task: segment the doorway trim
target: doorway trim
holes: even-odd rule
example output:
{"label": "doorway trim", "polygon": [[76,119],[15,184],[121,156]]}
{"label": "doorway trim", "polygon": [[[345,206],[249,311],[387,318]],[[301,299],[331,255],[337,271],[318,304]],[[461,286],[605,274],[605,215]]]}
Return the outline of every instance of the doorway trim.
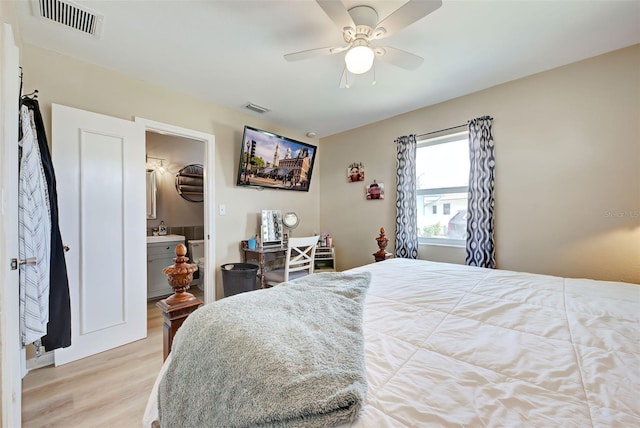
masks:
{"label": "doorway trim", "polygon": [[205,146],[204,170],[205,174],[204,197],[204,226],[205,248],[204,295],[205,304],[216,301],[215,266],[215,158],[215,135],[180,127],[139,117],[135,117],[135,122],[144,126],[145,130],[162,134],[187,138],[203,142]]}
{"label": "doorway trim", "polygon": [[19,271],[10,269],[10,258],[18,258],[18,170],[18,101],[20,96],[19,89],[19,62],[20,50],[16,44],[12,27],[9,23],[2,23],[0,30],[0,164],[2,168],[0,175],[0,255],[2,262],[0,270],[0,339],[2,343],[0,347],[0,372],[1,378],[0,403],[0,425],[10,427],[21,426],[22,390],[22,383],[24,356],[24,349],[21,345],[19,319]]}

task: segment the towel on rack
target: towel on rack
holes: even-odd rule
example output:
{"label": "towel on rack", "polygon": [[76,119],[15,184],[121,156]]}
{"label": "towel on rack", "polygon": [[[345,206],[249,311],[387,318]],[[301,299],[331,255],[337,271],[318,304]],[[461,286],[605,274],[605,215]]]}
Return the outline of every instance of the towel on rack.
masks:
{"label": "towel on rack", "polygon": [[178,184],[183,185],[188,185],[203,186],[203,179],[204,178],[200,177],[179,176],[175,178],[177,178]]}

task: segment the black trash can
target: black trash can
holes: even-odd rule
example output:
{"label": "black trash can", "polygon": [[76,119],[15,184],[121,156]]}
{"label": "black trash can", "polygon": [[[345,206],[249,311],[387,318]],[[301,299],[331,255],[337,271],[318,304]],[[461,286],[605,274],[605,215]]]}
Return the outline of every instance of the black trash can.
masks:
{"label": "black trash can", "polygon": [[244,292],[255,290],[257,288],[256,283],[257,278],[258,266],[254,264],[246,263],[229,263],[221,266],[224,292],[224,297],[227,297]]}

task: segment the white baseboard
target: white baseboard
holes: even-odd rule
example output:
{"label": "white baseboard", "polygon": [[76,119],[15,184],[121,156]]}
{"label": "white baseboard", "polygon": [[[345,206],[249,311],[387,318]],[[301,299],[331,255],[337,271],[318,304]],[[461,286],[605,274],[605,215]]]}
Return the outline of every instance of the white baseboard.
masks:
{"label": "white baseboard", "polygon": [[54,357],[54,351],[50,351],[46,352],[39,357],[30,358],[26,362],[26,367],[28,371],[48,366],[54,365],[55,362]]}

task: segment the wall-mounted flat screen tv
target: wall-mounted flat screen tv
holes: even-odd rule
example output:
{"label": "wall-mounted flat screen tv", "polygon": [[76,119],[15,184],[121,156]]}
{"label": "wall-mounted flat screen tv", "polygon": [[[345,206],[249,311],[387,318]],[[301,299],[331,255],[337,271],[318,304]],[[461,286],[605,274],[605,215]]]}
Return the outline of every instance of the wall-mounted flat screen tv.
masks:
{"label": "wall-mounted flat screen tv", "polygon": [[309,190],[317,148],[312,145],[266,131],[247,126],[245,126],[243,135],[237,179],[237,186],[247,186],[282,190],[305,191]]}

